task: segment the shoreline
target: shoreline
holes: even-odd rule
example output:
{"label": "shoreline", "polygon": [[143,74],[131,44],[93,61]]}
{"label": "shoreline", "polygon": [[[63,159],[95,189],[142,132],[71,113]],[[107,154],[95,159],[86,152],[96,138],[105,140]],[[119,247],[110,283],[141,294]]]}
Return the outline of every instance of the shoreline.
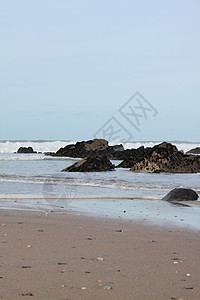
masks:
{"label": "shoreline", "polygon": [[199,257],[199,233],[185,229],[159,227],[153,224],[147,226],[139,222],[132,222],[120,219],[110,219],[103,217],[96,218],[71,214],[66,212],[45,214],[41,212],[32,212],[0,210],[1,226],[0,225],[1,247],[0,288],[0,299],[20,299],[24,296],[33,295],[33,299],[63,300],[84,299],[113,299],[164,300],[172,299],[195,300],[200,298],[199,273],[200,264]]}
{"label": "shoreline", "polygon": [[8,196],[4,198],[0,197],[0,210],[5,211],[23,211],[29,213],[35,212],[47,214],[52,213],[60,215],[62,214],[95,218],[106,218],[114,221],[119,220],[136,223],[140,222],[145,224],[148,226],[155,226],[169,228],[173,227],[185,230],[186,229],[198,232],[200,231],[200,224],[199,220],[200,210],[200,201],[193,201],[181,202],[190,207],[179,206],[160,200],[144,199],[119,198],[98,198],[74,198],[70,199],[66,198],[62,199],[52,198],[14,198]]}

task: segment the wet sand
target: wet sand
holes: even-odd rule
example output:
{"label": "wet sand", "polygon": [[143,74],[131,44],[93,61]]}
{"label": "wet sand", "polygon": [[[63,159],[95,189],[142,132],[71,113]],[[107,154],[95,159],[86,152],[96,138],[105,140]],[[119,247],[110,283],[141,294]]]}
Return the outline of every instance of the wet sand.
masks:
{"label": "wet sand", "polygon": [[0,299],[25,299],[30,296],[34,299],[62,300],[95,299],[165,300],[170,299],[196,300],[200,299],[200,262],[199,255],[200,247],[199,232],[173,226],[161,227],[152,224],[144,225],[145,221],[133,222],[128,220],[90,217],[70,214],[66,212],[58,213],[31,212],[8,210],[0,210]]}

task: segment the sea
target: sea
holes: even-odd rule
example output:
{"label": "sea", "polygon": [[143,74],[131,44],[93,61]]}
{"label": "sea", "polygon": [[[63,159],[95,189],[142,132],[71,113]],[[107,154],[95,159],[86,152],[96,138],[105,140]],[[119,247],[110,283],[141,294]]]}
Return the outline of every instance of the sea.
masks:
{"label": "sea", "polygon": [[[62,170],[80,159],[65,157],[51,157],[44,154],[46,152],[54,152],[61,148],[76,141],[41,141],[25,141],[16,140],[14,141],[0,141],[0,209],[34,210],[48,213],[54,211],[62,212],[67,211],[75,213],[112,218],[119,218],[131,220],[137,220],[145,222],[151,221],[151,222],[181,226],[190,227],[200,230],[200,205],[193,205],[190,207],[177,207],[171,204],[165,203],[162,199],[169,191],[176,187],[180,187],[193,188],[200,196],[200,173],[194,174],[177,174],[163,173],[159,174],[141,173],[136,173],[132,172],[128,169],[118,168],[114,171],[109,172],[79,173],[80,172],[70,173],[62,172]],[[137,141],[122,144],[125,149],[137,148],[141,146],[150,147],[160,143],[160,141]],[[185,152],[196,147],[200,147],[200,142],[195,143],[176,141],[170,142],[178,147],[177,148]],[[19,154],[15,153],[21,146],[26,147],[31,146],[38,154]],[[112,161],[117,166],[121,161]],[[117,144],[113,142],[109,145]]]}

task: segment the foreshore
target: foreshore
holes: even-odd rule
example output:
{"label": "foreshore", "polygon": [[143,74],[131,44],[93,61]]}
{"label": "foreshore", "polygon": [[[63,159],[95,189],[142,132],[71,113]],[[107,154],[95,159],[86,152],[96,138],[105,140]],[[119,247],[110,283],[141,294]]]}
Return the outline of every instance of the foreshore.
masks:
{"label": "foreshore", "polygon": [[24,296],[31,296],[35,299],[61,300],[88,299],[109,299],[164,300],[172,299],[195,300],[200,299],[199,271],[200,267],[199,252],[199,232],[171,226],[171,228],[148,223],[102,217],[97,218],[71,214],[66,211],[59,213],[50,212],[46,213],[37,211],[7,210],[0,210],[1,261],[0,268],[0,299],[20,299]]}

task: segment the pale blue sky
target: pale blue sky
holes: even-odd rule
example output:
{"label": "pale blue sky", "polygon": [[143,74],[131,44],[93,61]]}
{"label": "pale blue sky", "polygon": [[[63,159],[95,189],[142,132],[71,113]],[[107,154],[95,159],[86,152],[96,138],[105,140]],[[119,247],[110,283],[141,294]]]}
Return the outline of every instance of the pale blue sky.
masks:
{"label": "pale blue sky", "polygon": [[178,140],[199,141],[200,79],[200,0],[170,0],[166,1],[154,0],[143,0],[139,1],[129,0],[103,0],[99,1],[91,0],[7,0],[1,1],[0,16],[0,93],[1,114],[0,123],[1,128],[0,139],[58,139],[77,140],[90,139],[99,128],[112,116],[118,119],[129,131],[134,130],[121,117],[118,110],[136,91],[140,92],[159,113],[155,116],[149,115],[147,120],[141,120],[141,131],[133,134],[135,140]]}

